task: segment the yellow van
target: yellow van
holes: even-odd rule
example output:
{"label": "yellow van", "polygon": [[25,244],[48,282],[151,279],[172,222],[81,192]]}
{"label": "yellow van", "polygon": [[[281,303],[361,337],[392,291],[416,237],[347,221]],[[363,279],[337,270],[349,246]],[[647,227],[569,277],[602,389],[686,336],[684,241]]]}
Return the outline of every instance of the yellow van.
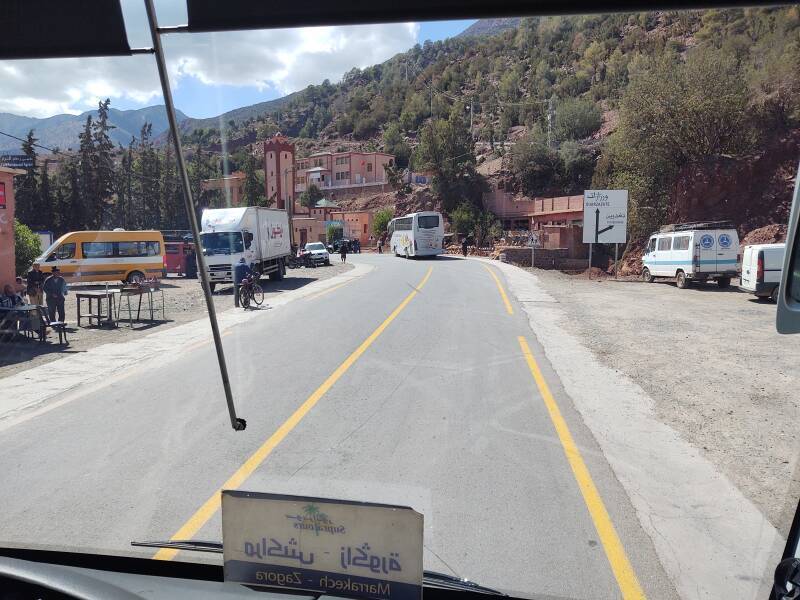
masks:
{"label": "yellow van", "polygon": [[162,234],[158,231],[127,231],[118,229],[111,231],[76,231],[65,234],[57,240],[35,260],[46,274],[52,267],[57,266],[68,283],[117,280],[132,282],[154,277],[166,277],[165,247]]}

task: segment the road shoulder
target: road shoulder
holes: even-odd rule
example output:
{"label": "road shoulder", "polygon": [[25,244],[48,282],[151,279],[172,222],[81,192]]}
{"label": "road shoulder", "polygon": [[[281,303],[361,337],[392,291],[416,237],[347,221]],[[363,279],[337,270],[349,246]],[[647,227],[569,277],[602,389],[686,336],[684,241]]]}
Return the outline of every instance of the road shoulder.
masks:
{"label": "road shoulder", "polygon": [[[0,402],[0,431],[72,400],[88,392],[142,372],[155,361],[162,364],[202,345],[211,343],[211,328],[207,317],[128,341],[104,344],[80,353],[67,355],[42,367],[34,367],[3,378],[4,395]],[[319,280],[297,289],[285,292],[269,299],[261,310],[231,309],[217,313],[220,331],[223,336],[233,327],[260,317],[296,300],[324,292],[370,273],[376,267],[362,263],[355,263],[353,269],[329,279]],[[46,377],[42,376],[42,368],[47,369]]]}
{"label": "road shoulder", "polygon": [[772,570],[783,548],[783,538],[756,507],[710,462],[672,428],[657,419],[653,401],[638,384],[623,374],[602,364],[592,352],[562,326],[565,313],[536,276],[512,265],[483,259],[475,259],[495,265],[504,275],[511,293],[525,311],[530,325],[578,412],[596,439],[611,467],[633,504],[642,527],[652,540],[662,564],[682,598],[743,598],[766,597]]}

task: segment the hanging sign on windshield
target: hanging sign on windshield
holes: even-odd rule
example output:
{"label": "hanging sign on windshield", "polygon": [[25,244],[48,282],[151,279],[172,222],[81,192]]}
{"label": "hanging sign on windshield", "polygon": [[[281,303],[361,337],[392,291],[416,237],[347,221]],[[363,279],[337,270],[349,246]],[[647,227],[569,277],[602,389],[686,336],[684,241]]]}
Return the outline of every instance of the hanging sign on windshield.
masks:
{"label": "hanging sign on windshield", "polygon": [[408,507],[326,499],[228,490],[222,492],[222,520],[225,581],[254,585],[317,592],[334,596],[386,600],[419,600],[422,595],[423,516]]}

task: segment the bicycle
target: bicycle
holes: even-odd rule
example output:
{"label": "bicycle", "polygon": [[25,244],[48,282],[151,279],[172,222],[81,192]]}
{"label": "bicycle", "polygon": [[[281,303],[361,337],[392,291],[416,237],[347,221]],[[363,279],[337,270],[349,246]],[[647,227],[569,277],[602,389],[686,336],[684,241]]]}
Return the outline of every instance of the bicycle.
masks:
{"label": "bicycle", "polygon": [[260,273],[255,271],[251,277],[243,280],[239,287],[239,298],[241,306],[245,309],[249,308],[251,300],[255,305],[259,306],[264,302],[264,292],[260,285],[257,283],[260,277]]}

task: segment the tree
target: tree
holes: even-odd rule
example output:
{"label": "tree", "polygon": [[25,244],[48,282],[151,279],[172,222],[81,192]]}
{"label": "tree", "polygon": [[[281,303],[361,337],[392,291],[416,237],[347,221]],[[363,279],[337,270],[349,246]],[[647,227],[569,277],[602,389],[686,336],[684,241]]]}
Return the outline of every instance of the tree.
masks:
{"label": "tree", "polygon": [[35,258],[39,256],[42,250],[39,237],[27,226],[19,221],[18,219],[14,219],[15,266],[16,274],[21,277],[29,270]]}
{"label": "tree", "polygon": [[384,147],[384,151],[395,156],[395,164],[399,167],[407,167],[411,153],[411,149],[404,139],[397,123],[391,123],[386,129],[383,135]]}
{"label": "tree", "polygon": [[41,228],[39,209],[40,199],[39,188],[36,176],[36,154],[35,145],[38,140],[34,136],[34,132],[30,129],[22,146],[22,150],[28,161],[25,174],[17,178],[15,194],[17,216],[22,223],[37,229]]}
{"label": "tree", "polygon": [[477,247],[483,247],[486,241],[499,238],[502,234],[502,228],[500,223],[496,216],[489,211],[480,211],[475,215],[474,228],[474,234]]}
{"label": "tree", "polygon": [[159,194],[160,198],[160,211],[161,221],[160,226],[164,229],[188,229],[188,220],[183,199],[183,191],[178,178],[176,160],[174,156],[174,147],[171,134],[167,139],[163,154]]}
{"label": "tree", "polygon": [[107,132],[116,127],[108,123],[108,118],[110,98],[98,104],[97,118],[92,125],[92,133],[94,149],[93,163],[95,170],[95,191],[97,197],[93,206],[98,209],[98,213],[94,215],[92,225],[99,226],[103,221],[107,204],[114,191],[114,183],[115,179],[113,154],[114,146]]}
{"label": "tree", "polygon": [[140,131],[140,137],[133,163],[134,187],[134,195],[132,204],[135,208],[135,213],[138,218],[140,227],[147,229],[159,229],[161,225],[161,207],[160,194],[161,162],[151,140],[152,132],[152,125],[146,121]]}
{"label": "tree", "polygon": [[546,138],[540,129],[536,128],[523,139],[517,142],[511,150],[511,156],[512,168],[516,178],[521,183],[523,191],[530,196],[542,195],[555,187],[560,169],[559,155],[547,146]]}
{"label": "tree", "polygon": [[264,184],[258,177],[256,171],[256,159],[252,154],[248,153],[244,161],[244,171],[245,175],[244,192],[245,203],[249,206],[266,206]]}
{"label": "tree", "polygon": [[96,155],[93,133],[93,121],[91,115],[88,114],[83,131],[79,135],[79,150],[78,154],[80,171],[78,183],[80,196],[83,209],[81,213],[87,221],[80,220],[80,229],[96,228],[100,221],[102,213],[101,196],[98,186],[97,153]]}
{"label": "tree", "polygon": [[467,235],[474,231],[475,224],[475,208],[469,204],[460,204],[455,210],[451,211],[449,215],[451,224],[454,231],[462,235]]}
{"label": "tree", "polygon": [[602,113],[593,101],[574,98],[568,98],[557,105],[555,117],[554,132],[557,140],[577,140],[587,138],[596,132],[602,124]]}
{"label": "tree", "polygon": [[389,223],[393,217],[393,210],[389,208],[385,208],[378,211],[374,214],[372,227],[373,233],[376,237],[379,237],[386,233]]}
{"label": "tree", "polygon": [[309,209],[314,207],[318,201],[324,198],[324,195],[320,188],[314,184],[310,184],[306,190],[300,194],[300,201],[301,205]]}

